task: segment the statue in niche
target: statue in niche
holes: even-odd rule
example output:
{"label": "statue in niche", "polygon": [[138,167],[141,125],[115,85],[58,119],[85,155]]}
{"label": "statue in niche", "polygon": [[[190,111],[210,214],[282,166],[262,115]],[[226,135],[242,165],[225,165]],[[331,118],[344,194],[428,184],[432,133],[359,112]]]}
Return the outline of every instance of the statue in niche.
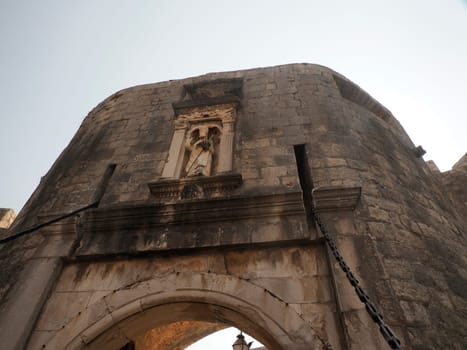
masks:
{"label": "statue in niche", "polygon": [[188,160],[185,167],[185,176],[189,177],[198,176],[210,176],[213,170],[213,158],[215,154],[215,147],[219,140],[220,131],[216,126],[201,125],[195,127],[190,133],[187,139],[185,147],[189,154]]}

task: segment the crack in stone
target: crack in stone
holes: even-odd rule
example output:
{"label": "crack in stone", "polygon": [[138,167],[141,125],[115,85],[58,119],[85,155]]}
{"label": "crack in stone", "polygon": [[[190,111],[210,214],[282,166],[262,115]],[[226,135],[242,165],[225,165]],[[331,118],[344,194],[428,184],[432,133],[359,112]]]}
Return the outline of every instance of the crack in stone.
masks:
{"label": "crack in stone", "polygon": [[[323,346],[323,350],[332,350],[332,347],[330,343],[326,340],[321,337],[311,323],[304,318],[303,315],[292,308],[292,311],[296,313],[298,317],[304,321],[314,332],[314,336],[319,339]],[[287,307],[289,306],[289,303],[288,303],[277,295],[271,291],[251,281],[251,280],[236,276],[232,276],[237,278],[239,279],[247,282],[259,288],[261,288],[267,293],[277,300],[282,303]]]}

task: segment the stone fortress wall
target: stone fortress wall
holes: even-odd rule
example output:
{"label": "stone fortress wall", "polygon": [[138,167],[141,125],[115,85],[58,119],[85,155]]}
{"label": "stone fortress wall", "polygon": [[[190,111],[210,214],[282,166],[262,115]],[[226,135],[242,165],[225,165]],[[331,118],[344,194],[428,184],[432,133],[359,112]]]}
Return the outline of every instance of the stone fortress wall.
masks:
{"label": "stone fortress wall", "polygon": [[[449,172],[441,174],[431,169],[417,153],[415,146],[390,112],[351,81],[324,66],[297,64],[267,68],[205,75],[199,77],[134,87],[115,93],[90,112],[75,135],[18,216],[9,232],[17,232],[101,200],[97,206],[0,247],[2,294],[0,335],[8,334],[13,348],[96,348],[110,343],[116,348],[135,338],[141,349],[147,346],[143,338],[155,331],[168,350],[182,346],[222,325],[234,324],[255,336],[270,349],[324,349],[330,344],[335,349],[384,349],[384,341],[338,267],[330,258],[319,233],[306,217],[298,168],[309,169],[314,203],[337,241],[340,251],[401,341],[404,349],[462,349],[465,340],[467,261],[465,245],[465,161],[461,161]],[[221,135],[208,160],[213,173],[203,177],[207,182],[201,184],[184,175],[182,139],[198,125],[208,125],[203,119],[209,120],[209,130]],[[189,320],[178,327],[191,337],[179,337],[174,345],[174,329],[169,324]],[[233,138],[230,152],[226,134]],[[25,304],[23,313],[15,312]]]}

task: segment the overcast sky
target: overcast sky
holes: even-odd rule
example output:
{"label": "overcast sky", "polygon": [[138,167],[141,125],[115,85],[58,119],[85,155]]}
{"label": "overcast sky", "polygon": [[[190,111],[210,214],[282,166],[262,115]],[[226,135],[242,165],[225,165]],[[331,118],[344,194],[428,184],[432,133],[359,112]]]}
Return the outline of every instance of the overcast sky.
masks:
{"label": "overcast sky", "polygon": [[18,211],[71,138],[88,112],[111,93],[130,86],[198,75],[210,72],[233,70],[300,62],[319,63],[340,72],[359,85],[392,111],[417,145],[421,144],[428,151],[424,159],[433,159],[442,170],[448,170],[467,150],[467,0],[443,0],[293,1],[206,1],[136,1],[107,0],[51,1],[0,0],[0,118],[0,143],[2,155],[0,162],[0,207],[10,207]]}

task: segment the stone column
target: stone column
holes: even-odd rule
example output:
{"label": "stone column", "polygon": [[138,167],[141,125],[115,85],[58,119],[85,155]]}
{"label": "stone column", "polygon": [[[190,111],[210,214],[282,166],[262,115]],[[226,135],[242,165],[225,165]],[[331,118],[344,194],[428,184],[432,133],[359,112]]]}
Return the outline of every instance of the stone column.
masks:
{"label": "stone column", "polygon": [[217,172],[220,173],[230,172],[232,170],[233,148],[233,141],[234,137],[233,126],[233,120],[230,120],[223,123],[222,135],[219,148],[219,160]]}
{"label": "stone column", "polygon": [[185,135],[187,127],[186,123],[177,123],[176,121],[175,129],[170,148],[167,163],[166,163],[162,174],[162,178],[172,178],[176,179],[180,177],[181,169],[183,161],[185,149],[184,148],[185,139]]}

